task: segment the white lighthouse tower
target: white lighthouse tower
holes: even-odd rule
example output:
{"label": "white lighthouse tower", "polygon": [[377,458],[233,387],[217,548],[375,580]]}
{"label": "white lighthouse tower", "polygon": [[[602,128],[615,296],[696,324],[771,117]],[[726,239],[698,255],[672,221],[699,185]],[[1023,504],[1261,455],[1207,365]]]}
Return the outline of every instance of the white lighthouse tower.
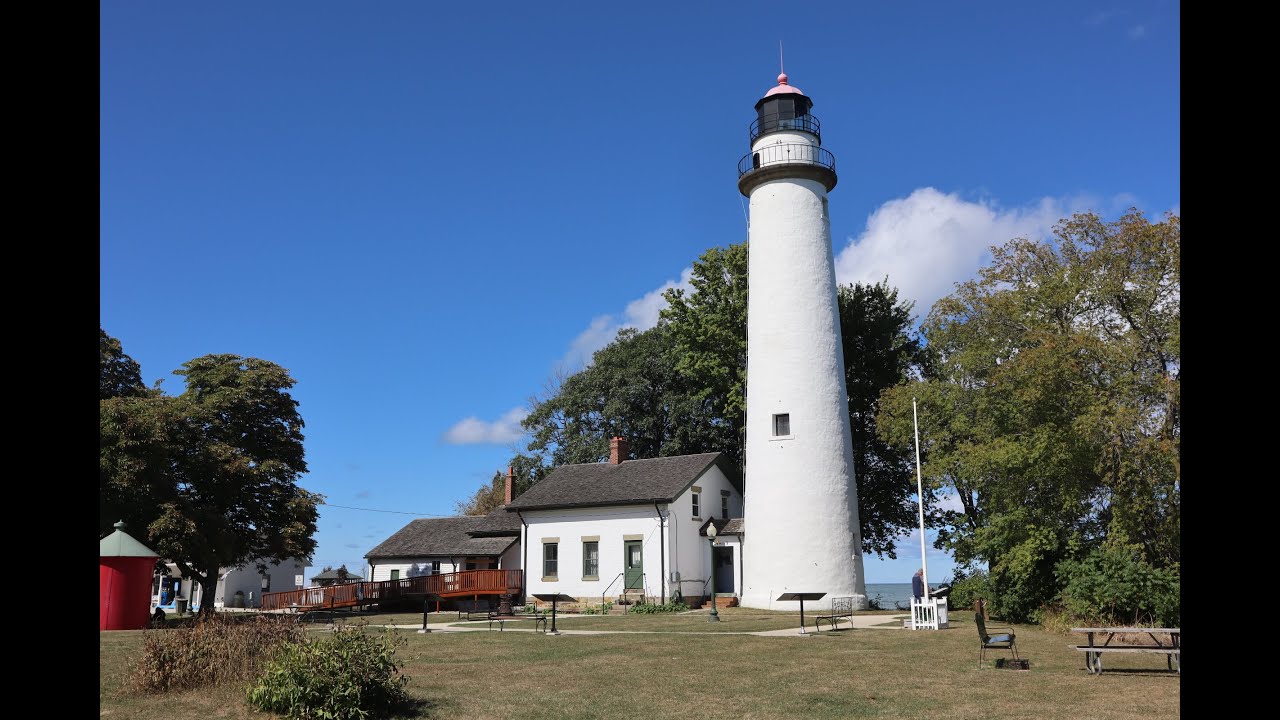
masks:
{"label": "white lighthouse tower", "polygon": [[834,156],[821,146],[820,122],[810,113],[813,101],[789,83],[785,73],[755,106],[757,118],[750,127],[751,152],[739,164],[739,190],[750,199],[747,397],[742,605],[755,608],[795,607],[775,602],[782,593],[826,592],[826,597],[810,606],[829,607],[832,597],[854,596],[854,608],[865,607],[865,589],[852,450],[827,195],[837,182]]}

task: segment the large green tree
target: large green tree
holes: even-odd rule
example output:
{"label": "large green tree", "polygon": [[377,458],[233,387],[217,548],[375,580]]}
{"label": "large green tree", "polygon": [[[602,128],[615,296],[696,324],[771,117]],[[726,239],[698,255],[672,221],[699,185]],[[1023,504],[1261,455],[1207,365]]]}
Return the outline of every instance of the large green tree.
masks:
{"label": "large green tree", "polygon": [[[881,391],[903,384],[922,372],[927,362],[927,355],[914,329],[910,303],[899,300],[896,288],[890,287],[887,279],[877,284],[854,284],[838,288],[839,311],[858,500],[863,551],[896,558],[895,538],[905,529],[918,525],[917,505],[913,500],[914,456],[910,448],[887,442],[877,434],[876,425]],[[929,525],[939,524],[943,517],[936,509],[933,495],[925,495]]]}
{"label": "large green tree", "polygon": [[[528,450],[554,465],[603,461],[609,454],[609,437],[626,436],[633,457],[646,458],[706,452],[724,452],[741,468],[744,458],[747,286],[747,246],[742,244],[707,250],[693,266],[692,291],[670,290],[658,325],[646,331],[622,330],[614,341],[594,355],[592,365],[567,378],[536,403],[523,425],[533,434]],[[894,556],[894,538],[915,524],[910,465],[901,449],[879,439],[875,431],[878,396],[883,388],[907,381],[923,361],[923,350],[911,330],[910,307],[898,301],[896,291],[885,282],[874,285],[852,285],[839,290],[849,404],[855,454],[862,542],[866,551]]]}
{"label": "large green tree", "polygon": [[147,394],[147,390],[142,380],[139,364],[124,352],[119,340],[110,336],[100,326],[100,400],[116,397],[137,397]]}
{"label": "large green tree", "polygon": [[714,418],[719,430],[702,445],[725,451],[740,468],[745,462],[747,327],[748,293],[748,247],[745,242],[722,248],[709,248],[694,264],[690,281],[692,292],[675,287],[663,294],[669,305],[659,314],[672,343],[670,356],[679,375],[688,383],[692,397]]}
{"label": "large green tree", "polygon": [[[192,359],[175,372],[185,377],[186,389],[180,396],[117,397],[100,400],[100,481],[103,533],[112,519],[124,518],[132,528],[145,528],[147,544],[203,586],[204,598],[213,599],[220,568],[255,562],[263,569],[268,561],[308,557],[314,550],[318,503],[322,498],[299,487],[298,481],[306,469],[303,447],[303,423],[289,390],[296,383],[284,368],[265,360],[222,354]],[[201,612],[212,612],[213,602],[205,602]]]}
{"label": "large green tree", "polygon": [[1089,212],[1058,222],[1051,243],[1018,238],[993,249],[992,263],[935,305],[921,328],[936,361],[922,383],[888,389],[881,400],[880,430],[887,443],[911,447],[911,398],[919,398],[921,435],[926,473],[933,487],[948,487],[958,494],[964,513],[941,533],[963,570],[988,572],[994,610],[1011,619],[1029,618],[1060,592],[1060,562],[1083,557],[1107,542],[1135,547],[1153,568],[1176,568],[1180,559],[1180,223],[1175,215],[1153,224],[1135,209],[1110,223]]}
{"label": "large green tree", "polygon": [[618,435],[628,439],[630,453],[637,458],[661,457],[736,448],[732,427],[715,408],[676,367],[668,327],[660,325],[643,332],[628,328],[620,331],[615,340],[594,354],[592,365],[566,378],[549,396],[537,402],[522,424],[533,433],[528,449],[549,459],[551,466],[604,461],[610,453],[609,439]]}

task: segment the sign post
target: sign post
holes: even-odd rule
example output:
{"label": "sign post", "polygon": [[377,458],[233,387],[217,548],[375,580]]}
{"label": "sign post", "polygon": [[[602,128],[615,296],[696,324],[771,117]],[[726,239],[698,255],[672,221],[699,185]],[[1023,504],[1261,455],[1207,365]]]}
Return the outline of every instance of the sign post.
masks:
{"label": "sign post", "polygon": [[825,592],[819,593],[784,593],[777,598],[777,601],[800,601],[800,634],[807,635],[804,626],[804,609],[803,604],[805,600],[818,600],[825,596]]}

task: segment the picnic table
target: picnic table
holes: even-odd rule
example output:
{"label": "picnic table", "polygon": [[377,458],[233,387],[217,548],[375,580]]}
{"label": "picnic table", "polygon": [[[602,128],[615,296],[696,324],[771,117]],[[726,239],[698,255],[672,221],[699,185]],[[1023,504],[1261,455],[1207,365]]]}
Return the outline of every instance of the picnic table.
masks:
{"label": "picnic table", "polygon": [[[1102,654],[1110,652],[1153,653],[1166,655],[1167,667],[1180,673],[1180,628],[1130,627],[1099,627],[1097,628],[1072,628],[1073,633],[1087,634],[1087,644],[1072,646],[1075,650],[1084,652],[1086,669],[1092,674],[1102,674]],[[1151,643],[1111,645],[1117,634],[1144,634],[1151,639]],[[1167,641],[1161,637],[1167,635]]]}

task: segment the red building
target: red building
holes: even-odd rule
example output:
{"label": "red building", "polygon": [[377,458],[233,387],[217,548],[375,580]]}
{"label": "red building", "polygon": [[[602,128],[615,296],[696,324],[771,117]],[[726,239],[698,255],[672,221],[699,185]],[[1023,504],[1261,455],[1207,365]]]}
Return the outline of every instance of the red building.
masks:
{"label": "red building", "polygon": [[149,623],[152,581],[157,554],[123,531],[124,522],[115,523],[115,532],[100,540],[100,630],[144,629]]}

